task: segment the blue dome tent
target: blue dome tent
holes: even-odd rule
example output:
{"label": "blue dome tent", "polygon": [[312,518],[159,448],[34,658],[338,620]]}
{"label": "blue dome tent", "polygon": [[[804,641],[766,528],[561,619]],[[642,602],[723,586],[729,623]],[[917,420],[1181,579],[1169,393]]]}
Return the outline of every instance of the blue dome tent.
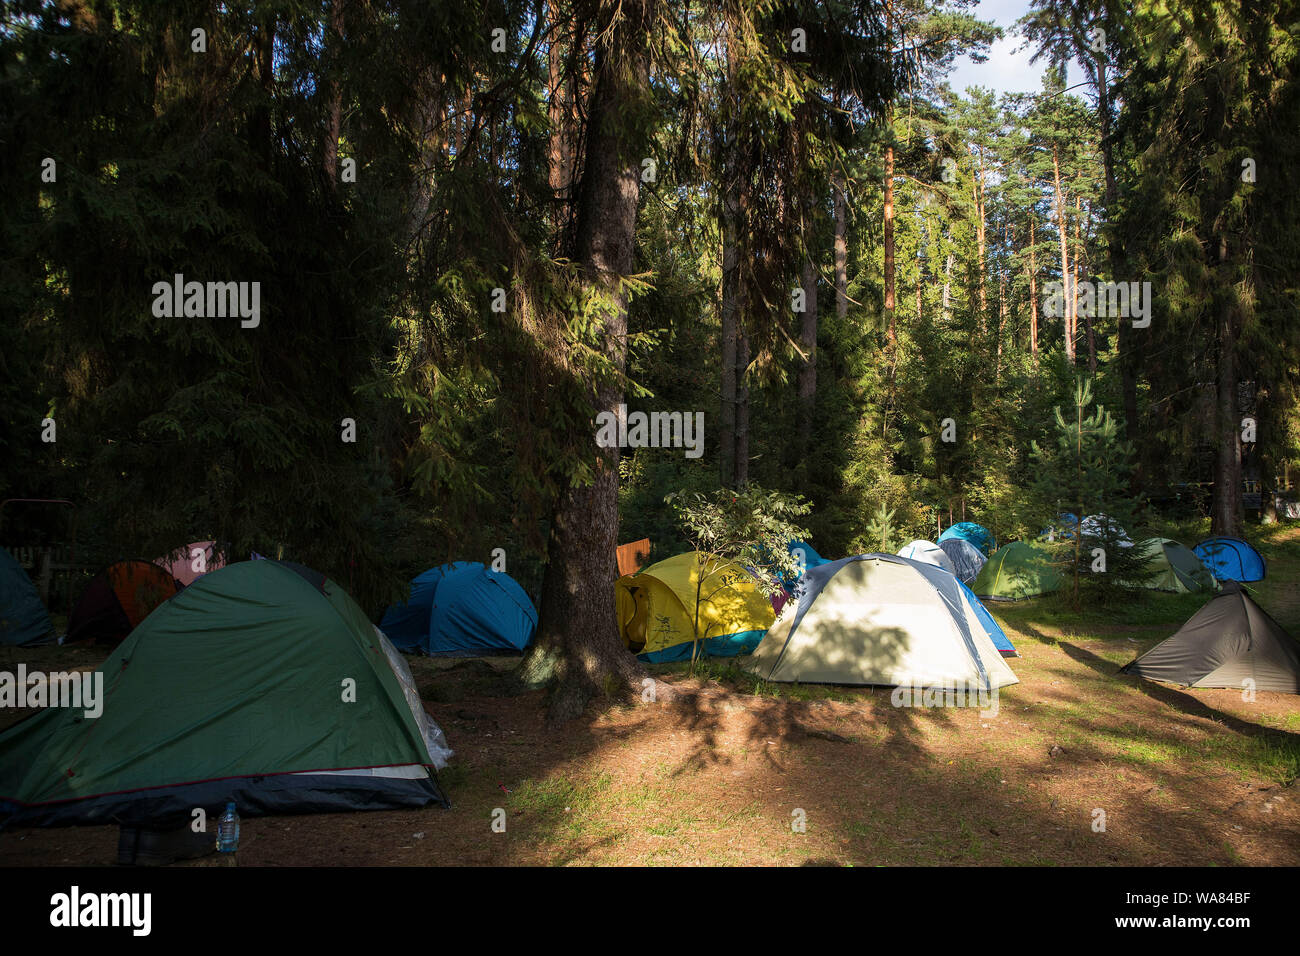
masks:
{"label": "blue dome tent", "polygon": [[1055,522],[1042,530],[1039,537],[1049,541],[1062,540],[1073,540],[1074,532],[1079,523],[1078,517],[1071,512],[1061,512]]}
{"label": "blue dome tent", "polygon": [[959,584],[976,615],[995,647],[1003,657],[1019,657],[1018,653],[1012,643],[984,605],[967,585],[959,580]]}
{"label": "blue dome tent", "polygon": [[477,562],[457,562],[428,570],[413,580],[409,599],[405,604],[389,606],[379,625],[396,648],[405,651],[420,651],[431,656],[453,656],[466,657],[522,652],[534,638],[538,619],[536,610],[525,592],[508,574],[491,570]]}
{"label": "blue dome tent", "polygon": [[1193,551],[1210,570],[1216,579],[1249,582],[1261,580],[1266,576],[1266,564],[1263,558],[1253,546],[1241,539],[1230,537],[1211,537],[1197,544]]}
{"label": "blue dome tent", "polygon": [[986,528],[973,522],[960,522],[949,527],[942,532],[938,539],[939,544],[950,538],[957,537],[968,541],[985,554],[991,553],[996,547],[996,539]]}

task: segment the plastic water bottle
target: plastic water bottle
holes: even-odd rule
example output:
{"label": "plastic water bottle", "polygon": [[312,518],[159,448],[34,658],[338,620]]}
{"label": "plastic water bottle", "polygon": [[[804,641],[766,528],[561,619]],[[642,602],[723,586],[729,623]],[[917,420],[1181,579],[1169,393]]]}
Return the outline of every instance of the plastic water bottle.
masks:
{"label": "plastic water bottle", "polygon": [[217,834],[217,851],[224,853],[233,853],[237,851],[240,831],[240,819],[237,813],[235,803],[229,802],[224,813],[218,821]]}

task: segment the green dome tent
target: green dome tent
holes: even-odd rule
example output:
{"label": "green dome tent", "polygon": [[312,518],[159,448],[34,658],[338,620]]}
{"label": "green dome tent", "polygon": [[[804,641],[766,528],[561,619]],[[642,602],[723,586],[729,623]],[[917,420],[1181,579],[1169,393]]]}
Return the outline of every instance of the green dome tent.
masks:
{"label": "green dome tent", "polygon": [[1162,538],[1149,538],[1137,543],[1138,554],[1145,560],[1145,576],[1135,585],[1146,588],[1176,593],[1184,593],[1216,589],[1217,585],[1212,574],[1194,552],[1174,540]]}
{"label": "green dome tent", "polygon": [[404,808],[446,803],[433,768],[448,755],[440,729],[425,715],[404,660],[339,585],[297,564],[268,560],[237,563],[207,574],[160,606],[116,648],[97,672],[103,675],[102,713],[96,718],[68,707],[48,709],[0,734],[0,823],[36,826],[113,823],[161,828],[189,823],[193,808],[203,807],[214,820],[230,800],[242,815]]}
{"label": "green dome tent", "polygon": [[1018,541],[999,548],[988,560],[971,585],[971,589],[979,598],[1000,601],[1011,601],[1024,599],[1055,591],[1062,586],[1063,580],[1058,571],[1051,566],[1048,553],[1040,546],[1028,542]]}

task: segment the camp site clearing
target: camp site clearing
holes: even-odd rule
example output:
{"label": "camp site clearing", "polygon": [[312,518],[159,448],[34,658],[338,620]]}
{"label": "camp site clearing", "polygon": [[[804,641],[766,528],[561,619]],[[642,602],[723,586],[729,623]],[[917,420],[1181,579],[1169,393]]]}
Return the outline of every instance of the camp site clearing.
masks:
{"label": "camp site clearing", "polygon": [[[1021,655],[1011,662],[1020,683],[1002,689],[994,718],[972,708],[894,708],[890,689],[758,683],[732,660],[714,659],[693,679],[682,663],[650,665],[672,692],[650,702],[605,707],[555,733],[545,728],[543,693],[510,694],[503,674],[516,660],[409,658],[425,707],[441,725],[457,757],[438,777],[452,808],[246,818],[238,854],[238,865],[999,865],[1300,865],[1300,715],[1294,695],[1261,692],[1248,704],[1238,690],[1185,688],[1116,674],[1119,668],[1176,631],[1205,598],[1144,592],[1126,607],[1073,614],[1045,598],[992,608]],[[117,827],[16,828],[0,834],[0,865],[101,865],[115,859]],[[1250,587],[1290,633],[1300,632],[1300,527],[1261,532],[1269,576]],[[108,650],[91,645],[0,649],[6,667],[66,671],[97,666]],[[505,832],[492,830],[496,809],[504,810]],[[216,856],[174,865],[215,866]],[[24,714],[4,713],[5,727]]]}

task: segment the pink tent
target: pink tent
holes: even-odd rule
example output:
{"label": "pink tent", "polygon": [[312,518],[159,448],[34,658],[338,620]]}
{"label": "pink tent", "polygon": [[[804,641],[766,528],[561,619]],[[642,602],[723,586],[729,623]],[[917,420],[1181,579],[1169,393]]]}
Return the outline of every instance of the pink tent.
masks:
{"label": "pink tent", "polygon": [[[169,555],[154,560],[154,563],[167,570],[180,582],[187,586],[203,574],[221,567],[225,564],[224,556],[218,551],[213,541],[200,541],[186,545],[181,556],[174,559]],[[195,551],[202,553],[205,571],[201,572],[193,570],[196,559]]]}

